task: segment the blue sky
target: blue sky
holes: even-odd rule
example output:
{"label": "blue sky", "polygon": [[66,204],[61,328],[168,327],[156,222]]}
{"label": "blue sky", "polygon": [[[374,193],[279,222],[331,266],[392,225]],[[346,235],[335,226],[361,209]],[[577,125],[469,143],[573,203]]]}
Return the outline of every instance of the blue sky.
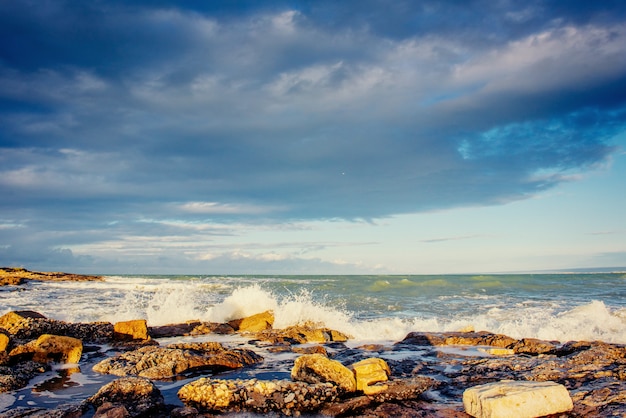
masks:
{"label": "blue sky", "polygon": [[285,274],[505,272],[626,266],[626,6],[620,1],[324,1],[95,1],[27,0],[0,3],[0,238],[0,264],[34,269],[100,273]]}

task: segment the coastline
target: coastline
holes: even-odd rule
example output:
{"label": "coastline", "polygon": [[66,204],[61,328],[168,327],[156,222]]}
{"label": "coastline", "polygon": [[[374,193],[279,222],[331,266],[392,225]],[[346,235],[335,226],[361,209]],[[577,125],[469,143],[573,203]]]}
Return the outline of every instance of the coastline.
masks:
{"label": "coastline", "polygon": [[0,286],[11,285],[20,285],[28,281],[103,281],[103,276],[86,275],[60,272],[46,272],[32,271],[19,267],[0,267]]}
{"label": "coastline", "polygon": [[[45,316],[35,311],[10,311],[0,317],[0,418],[34,416],[89,417],[115,410],[122,416],[195,417],[226,416],[311,416],[380,417],[403,416],[469,417],[463,401],[466,391],[489,384],[500,385],[512,381],[529,385],[552,384],[561,386],[572,403],[572,410],[559,412],[561,417],[592,417],[621,416],[626,413],[626,344],[612,344],[599,341],[547,341],[534,338],[515,338],[502,334],[471,329],[455,332],[411,332],[397,340],[380,343],[367,343],[353,340],[350,335],[311,322],[285,327],[278,326],[271,310],[222,322],[194,320],[157,326],[140,317],[109,322],[60,321],[52,308]],[[299,360],[308,356],[330,360],[333,367],[355,371],[359,363],[365,360],[382,364],[369,389],[343,390],[340,379],[321,378],[293,372]],[[44,280],[101,280],[96,276],[27,272]],[[59,351],[49,350],[52,346],[68,348]],[[83,352],[76,355],[78,345]]]}

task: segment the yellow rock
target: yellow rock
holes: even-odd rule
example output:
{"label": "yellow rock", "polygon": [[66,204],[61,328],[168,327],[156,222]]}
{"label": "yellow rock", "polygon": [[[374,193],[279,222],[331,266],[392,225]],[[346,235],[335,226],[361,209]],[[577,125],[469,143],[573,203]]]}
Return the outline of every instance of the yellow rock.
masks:
{"label": "yellow rock", "polygon": [[333,383],[342,389],[347,392],[354,392],[356,389],[356,381],[353,372],[338,361],[329,359],[325,356],[321,354],[311,354],[298,357],[295,361],[291,373],[292,380],[297,381],[302,381],[313,384],[327,382]]}
{"label": "yellow rock", "polygon": [[146,320],[140,319],[142,320],[135,320],[118,322],[114,324],[114,338],[118,340],[146,340],[149,338],[148,333],[147,324]]}
{"label": "yellow rock", "polygon": [[514,355],[515,353],[516,352],[512,349],[502,348],[484,348],[480,347],[482,348],[478,348],[478,350],[492,355],[499,356]]}
{"label": "yellow rock", "polygon": [[9,337],[6,335],[2,333],[0,333],[0,352],[6,350],[9,343]]}
{"label": "yellow rock", "polygon": [[573,409],[573,403],[566,388],[562,385],[552,382],[502,381],[473,387],[466,390],[463,395],[463,403],[466,412],[476,418],[532,418],[565,412]]}
{"label": "yellow rock", "polygon": [[371,395],[382,392],[387,389],[387,385],[370,386],[376,383],[387,381],[391,371],[387,363],[383,359],[377,358],[369,358],[353,364],[350,367],[354,373],[356,381],[356,389],[362,391],[367,395]]}
{"label": "yellow rock", "polygon": [[36,340],[15,348],[8,354],[12,357],[21,356],[32,356],[32,360],[41,363],[46,363],[53,361],[63,363],[78,363],[81,357],[83,348],[81,340],[72,337],[43,334]]}
{"label": "yellow rock", "polygon": [[272,328],[274,321],[274,316],[271,311],[268,311],[257,314],[241,319],[234,320],[227,323],[230,325],[236,330],[243,332],[257,332],[266,330]]}

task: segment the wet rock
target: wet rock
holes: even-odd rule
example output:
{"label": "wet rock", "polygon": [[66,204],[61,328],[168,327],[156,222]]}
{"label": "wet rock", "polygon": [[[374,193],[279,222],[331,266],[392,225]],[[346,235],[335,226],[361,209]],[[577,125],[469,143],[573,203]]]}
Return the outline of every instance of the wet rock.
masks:
{"label": "wet rock", "polygon": [[322,327],[319,327],[312,323],[307,323],[293,326],[278,330],[274,329],[258,332],[253,336],[257,339],[275,344],[282,344],[286,343],[291,344],[320,343],[343,342],[348,341],[348,336],[338,331]]}
{"label": "wet rock", "polygon": [[312,384],[324,382],[329,382],[339,387],[342,391],[349,392],[354,392],[356,389],[356,381],[353,372],[338,361],[332,360],[321,354],[311,354],[298,357],[295,361],[291,373],[291,378],[295,381],[300,381],[307,382]]}
{"label": "wet rock", "polygon": [[105,402],[97,409],[94,415],[94,418],[125,418],[130,417],[130,414],[124,405],[115,405],[109,402]]}
{"label": "wet rock", "polygon": [[533,382],[511,381],[501,381],[478,386],[467,389],[463,395],[463,403],[466,412],[474,417],[481,418],[531,418],[566,412],[573,409],[573,403],[567,390],[564,386],[553,382]]}
{"label": "wet rock", "polygon": [[80,339],[87,342],[102,343],[111,341],[113,336],[113,325],[107,322],[85,323],[69,323],[47,318],[39,313],[31,311],[12,311],[5,314],[0,317],[0,327],[7,331],[10,336],[15,340],[16,344],[22,344],[39,337],[44,334],[51,334],[63,336],[68,336]]}
{"label": "wet rock", "polygon": [[261,313],[244,318],[230,321],[228,323],[235,331],[244,332],[257,332],[267,330],[272,328],[274,321],[274,314],[270,310],[265,312]]}
{"label": "wet rock", "polygon": [[0,393],[6,392],[19,389],[27,385],[30,379],[51,369],[49,366],[31,361],[27,361],[11,366],[0,366]]}
{"label": "wet rock", "polygon": [[[111,408],[120,406],[124,407],[131,417],[145,417],[154,416],[163,411],[164,407],[164,400],[160,391],[150,380],[137,377],[126,377],[114,381],[104,386],[94,395],[85,401],[88,404],[93,406],[98,411],[103,405],[110,409]],[[122,413],[119,409],[116,414]],[[111,415],[114,416],[124,416],[122,415]]]}
{"label": "wet rock", "polygon": [[78,339],[71,337],[45,334],[40,336],[37,340],[19,346],[12,350],[9,354],[11,361],[17,361],[32,360],[39,363],[47,363],[51,361],[62,363],[79,363],[83,349],[82,342]]}
{"label": "wet rock", "polygon": [[399,344],[425,346],[465,345],[474,345],[472,346],[482,345],[505,348],[509,348],[518,341],[508,336],[481,331],[482,332],[457,332],[435,333],[413,332],[408,334]]}
{"label": "wet rock", "polygon": [[190,407],[177,407],[179,408],[174,408],[170,413],[170,417],[173,418],[194,418],[199,416],[199,412],[196,408]]}
{"label": "wet rock", "polygon": [[122,321],[114,324],[114,339],[122,341],[139,340],[145,340],[149,339],[147,324],[147,320],[141,319],[139,320]]}
{"label": "wet rock", "polygon": [[555,343],[531,338],[527,338],[515,342],[507,347],[513,350],[518,354],[531,354],[529,355],[547,354],[556,353],[557,347]]}
{"label": "wet rock", "polygon": [[364,411],[374,408],[378,405],[393,402],[404,402],[412,399],[416,399],[424,392],[432,387],[435,383],[433,379],[421,376],[417,376],[411,378],[390,380],[385,383],[385,389],[371,396],[358,396],[330,403],[324,406],[320,411],[323,415],[334,416],[340,416],[358,414],[365,414]]}
{"label": "wet rock", "polygon": [[0,414],[0,418],[78,418],[83,417],[85,410],[79,405],[67,405],[52,409],[39,408],[21,407],[15,408]]}
{"label": "wet rock", "polygon": [[302,354],[321,354],[328,357],[328,353],[324,346],[318,345],[313,345],[315,346],[301,347],[295,347],[287,346],[287,350],[285,351],[291,351],[295,353]]}
{"label": "wet rock", "polygon": [[324,383],[308,384],[304,382],[294,382],[286,380],[280,380],[262,381],[254,379],[248,380],[222,380],[206,378],[202,378],[185,385],[178,391],[178,396],[185,405],[196,408],[200,411],[209,412],[242,411],[249,411],[259,413],[280,412],[286,415],[292,415],[295,411],[300,412],[316,411],[326,403],[335,400],[338,395],[338,387],[330,383]]}
{"label": "wet rock", "polygon": [[158,347],[150,346],[127,352],[111,358],[106,359],[92,367],[95,372],[125,376],[134,375],[154,379],[167,379],[191,370],[208,370],[219,371],[235,369],[261,362],[263,358],[250,350],[232,349],[227,349],[218,343],[206,342],[208,343],[175,344],[165,347]]}
{"label": "wet rock", "polygon": [[370,386],[376,383],[387,381],[391,371],[387,363],[383,359],[377,358],[368,358],[353,364],[349,367],[354,373],[356,381],[356,389],[362,391],[367,395],[373,395],[384,391],[389,388],[385,385]]}

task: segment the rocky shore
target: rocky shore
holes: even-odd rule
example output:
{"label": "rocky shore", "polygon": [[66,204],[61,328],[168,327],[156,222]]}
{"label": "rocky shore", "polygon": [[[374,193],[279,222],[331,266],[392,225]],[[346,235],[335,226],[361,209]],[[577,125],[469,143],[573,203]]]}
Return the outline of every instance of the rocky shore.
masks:
{"label": "rocky shore", "polygon": [[[0,316],[0,395],[15,393],[33,380],[61,364],[65,372],[87,368],[103,376],[110,376],[109,381],[88,397],[48,409],[40,405],[12,407],[0,413],[0,417],[210,417],[227,414],[285,416],[404,417],[437,417],[502,416],[503,409],[512,416],[626,417],[626,346],[599,342],[557,342],[526,339],[519,340],[489,332],[411,333],[401,341],[384,345],[350,345],[350,336],[310,323],[283,329],[273,329],[273,313],[267,312],[221,324],[196,321],[151,328],[143,319],[114,323],[69,323],[52,319],[31,311],[14,311]],[[158,384],[181,381],[185,383],[176,388],[176,402],[167,401]],[[210,340],[235,336],[239,343],[227,344]],[[259,372],[257,377],[245,378],[242,374],[232,375],[237,370]],[[272,356],[284,360],[267,364]],[[178,338],[178,342],[166,343],[171,338]]]}
{"label": "rocky shore", "polygon": [[30,271],[23,268],[15,267],[0,267],[0,286],[11,285],[20,285],[28,281],[100,281],[104,279],[100,276],[83,275],[59,272],[40,272]]}

